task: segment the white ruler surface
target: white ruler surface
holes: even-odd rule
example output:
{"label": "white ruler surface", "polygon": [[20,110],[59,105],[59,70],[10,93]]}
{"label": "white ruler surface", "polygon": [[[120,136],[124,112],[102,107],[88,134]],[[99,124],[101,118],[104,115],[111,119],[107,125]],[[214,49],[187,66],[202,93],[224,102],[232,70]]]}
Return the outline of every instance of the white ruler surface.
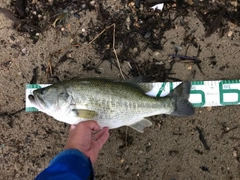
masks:
{"label": "white ruler surface", "polygon": [[[240,103],[240,80],[218,80],[214,81],[192,81],[191,84],[191,90],[189,100],[193,105],[195,107],[219,106],[234,105],[239,105]],[[162,97],[168,95],[171,90],[172,90],[182,82],[157,82],[155,83],[151,83],[153,86],[152,90],[145,94],[147,94],[151,96]],[[49,84],[27,84],[26,87],[26,111],[28,112],[39,111],[31,105],[31,103],[28,98],[28,95],[32,94],[32,91],[36,89],[45,87],[51,85]]]}

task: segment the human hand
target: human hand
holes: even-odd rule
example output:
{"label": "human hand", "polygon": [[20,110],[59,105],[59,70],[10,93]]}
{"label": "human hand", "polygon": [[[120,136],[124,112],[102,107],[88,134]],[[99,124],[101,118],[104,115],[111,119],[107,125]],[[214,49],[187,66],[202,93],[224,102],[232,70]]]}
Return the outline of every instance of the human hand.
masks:
{"label": "human hand", "polygon": [[90,159],[93,165],[97,161],[98,154],[103,145],[107,140],[109,136],[109,129],[106,127],[102,129],[100,127],[97,123],[98,122],[94,121],[91,120],[89,121],[80,122],[80,123],[76,125],[71,125],[70,130],[69,136],[66,144],[65,149],[77,149],[90,158]]}

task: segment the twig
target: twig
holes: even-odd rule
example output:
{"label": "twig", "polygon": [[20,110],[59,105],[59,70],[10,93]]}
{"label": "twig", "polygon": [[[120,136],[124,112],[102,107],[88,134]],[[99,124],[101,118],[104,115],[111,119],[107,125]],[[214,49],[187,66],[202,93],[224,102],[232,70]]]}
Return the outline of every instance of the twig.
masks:
{"label": "twig", "polygon": [[[115,23],[113,23],[113,24],[107,27],[103,30],[92,40],[87,44],[89,45],[93,42],[99,37],[100,37],[101,33],[102,34],[107,30],[113,26],[115,26]],[[115,29],[115,28],[114,27],[114,29]]]}
{"label": "twig", "polygon": [[89,45],[97,39],[102,34],[107,30],[112,27],[113,27],[113,50],[118,66],[120,73],[123,79],[125,80],[125,76],[123,74],[120,64],[117,54],[115,47],[115,29],[116,25],[114,22],[113,24],[107,27],[102,31],[92,40],[87,44]]}
{"label": "twig", "polygon": [[125,144],[127,148],[128,144],[127,140],[128,138],[127,139],[128,135],[128,126],[126,126],[125,139]]}
{"label": "twig", "polygon": [[[81,45],[79,44],[70,44],[72,43],[69,44],[62,48],[52,53],[50,53],[46,59],[48,59],[47,66],[48,64],[49,69],[50,77],[53,77],[53,70],[56,66],[56,65],[54,66],[53,67],[51,62],[53,61],[51,61],[52,57],[56,57],[62,53],[68,51],[69,48],[73,46],[73,47],[77,47]],[[77,35],[79,29],[78,28],[74,34],[73,33],[72,39],[74,39]]]}
{"label": "twig", "polygon": [[114,26],[113,33],[113,49],[117,62],[120,73],[123,79],[125,80],[125,78],[121,69],[120,63],[116,52],[115,45],[115,23],[112,25]]}
{"label": "twig", "polygon": [[197,126],[196,125],[196,130],[197,130],[199,134],[199,138],[203,145],[206,150],[210,150],[210,148],[207,143],[205,139],[204,135],[201,129]]}
{"label": "twig", "polygon": [[9,116],[7,117],[13,116],[25,110],[25,108],[23,108],[14,112],[6,112],[0,113],[0,117]]}
{"label": "twig", "polygon": [[50,61],[48,63],[50,74],[52,76],[53,76],[52,69]]}

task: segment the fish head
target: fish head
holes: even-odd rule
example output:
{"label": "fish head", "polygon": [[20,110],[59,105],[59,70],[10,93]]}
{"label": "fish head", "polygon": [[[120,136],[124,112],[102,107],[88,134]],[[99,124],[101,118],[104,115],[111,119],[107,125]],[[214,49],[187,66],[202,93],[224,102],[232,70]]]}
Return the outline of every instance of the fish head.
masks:
{"label": "fish head", "polygon": [[33,95],[29,95],[28,97],[31,103],[37,108],[41,111],[44,112],[48,113],[61,111],[68,108],[72,102],[71,96],[70,96],[65,88],[63,88],[52,86],[48,86],[50,87],[41,88],[33,91]]}

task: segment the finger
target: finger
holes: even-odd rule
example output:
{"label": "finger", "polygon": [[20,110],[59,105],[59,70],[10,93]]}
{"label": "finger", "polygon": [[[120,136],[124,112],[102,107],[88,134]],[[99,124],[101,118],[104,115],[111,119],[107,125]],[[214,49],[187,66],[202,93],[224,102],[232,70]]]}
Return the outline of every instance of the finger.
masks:
{"label": "finger", "polygon": [[107,129],[103,129],[103,132],[105,133],[101,134],[101,136],[95,141],[98,143],[99,149],[101,149],[103,145],[103,143],[104,145],[109,137],[108,127]]}
{"label": "finger", "polygon": [[89,121],[80,122],[77,126],[78,129],[84,129],[85,132],[86,130],[86,129],[94,131],[96,131],[100,130],[100,127],[97,122],[92,120],[87,120]]}
{"label": "finger", "polygon": [[108,132],[108,128],[104,128],[100,130],[93,134],[93,138],[94,140],[98,140],[107,130]]}

